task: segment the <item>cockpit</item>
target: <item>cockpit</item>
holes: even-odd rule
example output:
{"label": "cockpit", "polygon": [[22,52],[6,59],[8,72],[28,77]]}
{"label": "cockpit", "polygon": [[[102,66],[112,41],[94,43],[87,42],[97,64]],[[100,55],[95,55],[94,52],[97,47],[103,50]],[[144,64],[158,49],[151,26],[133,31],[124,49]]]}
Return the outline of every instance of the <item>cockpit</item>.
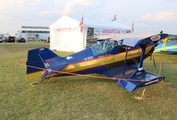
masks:
{"label": "cockpit", "polygon": [[96,42],[93,46],[92,44],[91,50],[92,48],[93,53],[95,56],[106,52],[112,49],[113,47],[114,49],[114,45],[108,40],[104,40],[106,41],[97,41],[97,44]]}

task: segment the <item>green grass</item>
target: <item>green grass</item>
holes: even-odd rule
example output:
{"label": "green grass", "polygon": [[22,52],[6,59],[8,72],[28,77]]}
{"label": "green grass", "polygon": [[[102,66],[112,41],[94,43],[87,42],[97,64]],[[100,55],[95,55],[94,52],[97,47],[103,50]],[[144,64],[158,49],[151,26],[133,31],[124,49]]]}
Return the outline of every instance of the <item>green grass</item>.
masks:
{"label": "green grass", "polygon": [[[33,48],[42,47],[49,47],[49,44],[44,43],[40,42],[28,42],[26,43],[1,43],[0,46],[0,118],[3,120],[8,119],[6,120],[15,119],[21,120],[28,119],[39,120],[48,119],[52,120],[61,119],[65,120],[70,119],[75,119],[79,120],[86,119],[93,120],[97,119],[106,120],[119,119],[136,120],[141,119],[145,120],[154,119],[152,120],[160,119],[167,120],[171,119],[172,120],[177,118],[176,110],[177,106],[177,101],[176,97],[177,89],[177,55],[155,54],[153,55],[155,59],[157,68],[154,68],[153,62],[149,58],[144,62],[145,69],[152,72],[159,73],[160,61],[161,59],[163,62],[161,72],[166,78],[163,83],[157,84],[152,85],[147,87],[145,95],[150,98],[143,101],[138,101],[133,98],[136,96],[141,96],[143,88],[138,89],[132,93],[130,93],[119,87],[113,81],[109,80],[94,78],[73,76],[65,77],[59,77],[44,81],[38,85],[32,86],[29,84],[38,80],[27,80],[25,76],[26,70],[25,64],[28,50]],[[62,56],[66,55],[71,53],[58,52],[54,51],[58,54]],[[14,69],[13,66],[14,63],[21,63],[19,64],[15,64]]]}

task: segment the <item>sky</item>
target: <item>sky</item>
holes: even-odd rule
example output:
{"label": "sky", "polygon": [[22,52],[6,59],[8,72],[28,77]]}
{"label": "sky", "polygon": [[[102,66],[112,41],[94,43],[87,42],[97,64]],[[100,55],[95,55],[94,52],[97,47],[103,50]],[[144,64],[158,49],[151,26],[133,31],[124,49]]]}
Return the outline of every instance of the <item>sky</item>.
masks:
{"label": "sky", "polygon": [[22,25],[27,26],[46,26],[48,27],[64,15],[72,17],[78,17],[78,16],[82,17],[83,13],[87,18],[89,18],[104,20],[112,20],[114,15],[118,16],[117,17],[116,21],[127,26],[131,27],[134,22],[134,32],[139,33],[159,33],[162,29],[164,33],[177,34],[177,0],[1,0],[0,5],[0,33],[4,33],[4,34],[8,33],[11,35],[15,35]]}

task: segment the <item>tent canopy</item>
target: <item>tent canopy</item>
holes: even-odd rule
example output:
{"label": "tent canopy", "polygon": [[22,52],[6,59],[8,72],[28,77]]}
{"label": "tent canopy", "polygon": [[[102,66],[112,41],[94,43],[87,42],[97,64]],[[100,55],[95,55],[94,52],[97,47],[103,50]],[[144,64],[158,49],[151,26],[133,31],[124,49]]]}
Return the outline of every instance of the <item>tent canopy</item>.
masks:
{"label": "tent canopy", "polygon": [[[91,19],[84,16],[83,19],[84,23],[84,27],[88,27],[99,28],[104,28],[115,29],[128,30],[132,30],[131,27],[129,27],[120,23],[118,23],[117,21],[113,21],[109,20],[111,21],[106,20],[108,21],[96,19]],[[77,21],[78,23],[79,24],[81,20],[82,17],[69,17],[65,15],[63,16],[59,19],[58,20],[66,18],[64,19],[73,19],[73,21]]]}

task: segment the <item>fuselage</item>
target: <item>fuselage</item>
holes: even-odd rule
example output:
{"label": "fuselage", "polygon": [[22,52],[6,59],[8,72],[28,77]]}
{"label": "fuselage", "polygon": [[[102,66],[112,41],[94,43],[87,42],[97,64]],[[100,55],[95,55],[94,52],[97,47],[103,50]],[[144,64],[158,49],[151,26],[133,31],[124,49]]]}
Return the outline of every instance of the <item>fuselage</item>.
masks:
{"label": "fuselage", "polygon": [[[52,74],[47,76],[46,78],[61,76],[66,75],[70,75],[70,73],[87,74],[93,73],[97,73],[101,74],[107,71],[115,68],[120,66],[120,67],[124,65],[125,58],[126,60],[126,64],[130,66],[137,66],[138,68],[138,63],[140,62],[140,58],[142,53],[142,49],[138,46],[136,47],[128,48],[128,49],[127,53],[126,50],[124,46],[115,46],[113,45],[112,47],[105,51],[98,53],[100,54],[95,53],[98,51],[95,51],[95,47],[93,46],[90,48],[80,52],[65,57],[62,59],[66,59],[67,63],[67,65],[61,70]],[[153,44],[149,44],[146,48],[144,59],[149,56],[153,53],[154,48]]]}

